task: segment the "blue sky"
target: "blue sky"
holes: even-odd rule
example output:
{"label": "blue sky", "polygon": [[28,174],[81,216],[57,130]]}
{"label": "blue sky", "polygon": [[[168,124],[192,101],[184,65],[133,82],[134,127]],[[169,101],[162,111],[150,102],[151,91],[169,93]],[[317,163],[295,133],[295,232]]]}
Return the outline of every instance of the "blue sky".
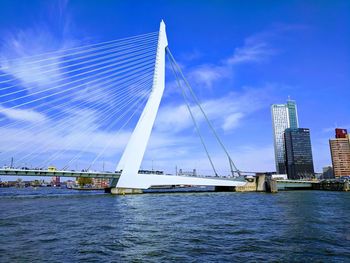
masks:
{"label": "blue sky", "polygon": [[[166,21],[169,47],[203,104],[239,169],[246,171],[274,171],[274,159],[270,107],[271,103],[284,103],[288,96],[297,101],[300,127],[311,128],[311,136],[316,172],[331,163],[328,143],[328,139],[334,136],[334,126],[350,129],[350,60],[350,1],[106,1],[30,1],[2,0],[0,4],[0,57],[16,57],[20,56],[13,40],[19,42],[23,52],[31,55],[70,46],[100,42],[157,31],[161,18]],[[210,168],[186,111],[178,89],[168,67],[166,89],[149,146],[143,164],[143,168],[150,168],[153,162],[154,168],[174,170],[175,165],[188,170],[193,168],[202,169],[204,174]],[[201,120],[201,125],[216,164],[223,172],[227,170],[227,161]],[[117,139],[121,144],[117,151],[105,157],[107,168],[113,169],[128,137],[126,133]],[[2,158],[9,160],[10,156],[3,154]],[[7,151],[2,142],[1,152]],[[29,135],[25,140],[32,141]],[[10,141],[2,136],[4,141]]]}

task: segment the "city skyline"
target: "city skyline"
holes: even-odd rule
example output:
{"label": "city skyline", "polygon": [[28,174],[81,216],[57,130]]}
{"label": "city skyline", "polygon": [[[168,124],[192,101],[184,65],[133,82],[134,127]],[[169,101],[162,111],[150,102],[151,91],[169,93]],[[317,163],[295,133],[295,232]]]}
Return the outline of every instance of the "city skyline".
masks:
{"label": "city skyline", "polygon": [[[335,126],[349,128],[348,118],[350,110],[346,103],[350,84],[346,74],[349,70],[349,63],[346,58],[349,53],[349,37],[344,26],[349,20],[342,8],[348,3],[340,1],[331,6],[330,19],[325,20],[315,12],[316,8],[313,4],[305,4],[304,13],[297,16],[293,11],[299,8],[301,4],[282,4],[275,6],[267,4],[264,11],[270,14],[269,18],[264,18],[263,12],[258,8],[252,14],[248,5],[230,3],[225,5],[227,12],[218,4],[210,5],[204,1],[190,25],[173,15],[171,10],[184,8],[184,4],[175,7],[171,4],[166,7],[160,4],[155,10],[151,10],[149,4],[135,7],[134,14],[139,14],[145,8],[150,10],[147,16],[143,15],[134,21],[133,14],[123,15],[119,7],[128,7],[130,2],[120,3],[113,3],[107,8],[116,11],[112,14],[104,6],[97,6],[104,17],[98,12],[91,15],[91,11],[97,8],[96,4],[77,1],[72,2],[60,1],[54,8],[35,0],[29,4],[18,1],[5,1],[2,7],[0,22],[0,31],[3,40],[0,51],[1,57],[8,58],[39,53],[58,48],[98,42],[155,31],[161,18],[166,20],[170,47],[193,86],[223,140],[227,145],[238,168],[242,170],[274,171],[274,160],[271,122],[269,110],[271,104],[284,102],[288,96],[297,101],[300,121],[303,127],[310,127],[316,172],[331,163],[328,139],[332,137]],[[143,167],[151,167],[151,161],[157,167],[171,167],[196,168],[201,165],[208,167],[208,163],[202,150],[200,143],[194,134],[190,119],[180,98],[170,71],[168,69],[165,97],[161,105]],[[5,147],[17,142],[18,138],[12,138],[7,130],[2,130],[3,134],[9,134],[10,140],[2,139],[1,144]],[[218,151],[214,150],[214,159],[220,167],[227,167]],[[118,160],[114,159],[106,160],[106,166],[111,170]],[[317,7],[322,14],[329,12],[329,6],[324,4]],[[245,25],[245,21],[254,15],[258,23]],[[15,8],[20,15],[21,19],[9,16]],[[9,112],[6,116],[17,118],[18,112]],[[33,113],[28,115],[30,120],[42,117]],[[194,5],[190,3],[185,7],[194,11]],[[28,81],[28,74],[22,77],[24,82]],[[327,32],[322,30],[325,23],[328,27]],[[303,46],[298,43],[298,39],[303,39]],[[50,16],[54,12],[58,12],[58,16]],[[239,16],[240,11],[248,17]],[[207,35],[214,36],[208,41]],[[11,156],[6,156],[9,164]],[[206,22],[208,15],[211,19]],[[284,18],[280,13],[288,16]],[[117,150],[121,152],[121,145]]]}

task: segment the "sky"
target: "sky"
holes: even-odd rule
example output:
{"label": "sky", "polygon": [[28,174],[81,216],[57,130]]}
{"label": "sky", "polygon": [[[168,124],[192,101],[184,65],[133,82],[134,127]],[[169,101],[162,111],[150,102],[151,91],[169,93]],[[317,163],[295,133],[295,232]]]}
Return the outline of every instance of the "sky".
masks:
{"label": "sky", "polygon": [[[317,172],[331,163],[328,140],[334,136],[334,127],[350,128],[350,1],[134,1],[88,0],[56,1],[43,1],[0,0],[0,62],[15,58],[17,71],[21,67],[21,75],[15,72],[9,72],[20,82],[26,93],[32,94],[41,88],[50,86],[55,79],[55,74],[48,75],[25,66],[26,57],[53,51],[128,37],[158,31],[161,19],[165,20],[169,47],[171,51],[194,90],[236,165],[242,171],[275,171],[270,105],[276,103],[285,103],[289,95],[297,103],[300,127],[310,128],[314,163]],[[38,152],[35,158],[30,158],[30,165],[36,167],[48,156],[52,156],[60,146],[70,148],[65,156],[69,159],[93,137],[94,142],[75,164],[76,169],[83,169],[98,155],[98,160],[93,168],[101,170],[103,161],[106,170],[114,170],[132,130],[132,126],[126,127],[118,134],[104,126],[97,126],[88,133],[89,127],[102,120],[100,116],[81,108],[79,112],[70,112],[67,116],[80,125],[75,130],[68,128],[61,133],[55,128],[59,123],[50,122],[51,116],[29,107],[10,110],[7,104],[1,103],[0,114],[3,118],[1,132],[0,165],[8,164],[11,157],[18,160],[30,150],[23,147],[21,154],[7,150],[23,143],[31,149],[38,149],[42,141],[53,140],[55,147]],[[175,167],[188,171],[196,168],[204,174],[211,174],[210,166],[199,140],[171,71],[167,62],[165,91],[143,163],[141,168],[165,170],[174,173]],[[215,164],[223,174],[228,172],[228,161],[197,110],[193,108]],[[8,123],[18,121],[25,123],[42,122],[54,129],[49,133],[33,131],[25,125],[16,128],[23,133],[6,128]],[[62,168],[67,160],[63,157],[52,164]],[[33,85],[33,76],[40,77],[42,81]],[[69,136],[69,143],[61,144],[61,138]],[[48,68],[54,73],[60,72],[61,67]],[[96,118],[87,122],[86,114],[90,114]],[[105,142],[111,142],[105,152]],[[108,98],[114,94],[104,94]],[[19,166],[29,164],[19,162]]]}

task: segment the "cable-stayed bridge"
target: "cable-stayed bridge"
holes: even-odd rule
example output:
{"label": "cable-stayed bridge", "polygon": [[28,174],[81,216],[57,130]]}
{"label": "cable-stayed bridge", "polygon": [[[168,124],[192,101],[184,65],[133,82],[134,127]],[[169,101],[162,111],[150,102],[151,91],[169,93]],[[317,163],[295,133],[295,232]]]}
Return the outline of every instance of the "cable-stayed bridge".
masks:
{"label": "cable-stayed bridge", "polygon": [[[158,32],[95,44],[69,48],[28,57],[11,59],[1,58],[0,77],[0,117],[2,138],[6,138],[0,151],[0,161],[15,155],[20,156],[16,163],[30,163],[34,161],[38,163],[37,169],[7,167],[0,170],[0,175],[47,176],[111,178],[112,193],[128,192],[135,192],[155,186],[173,185],[242,186],[245,182],[227,150],[214,128],[190,85],[169,49],[164,22],[162,21]],[[165,58],[168,57],[174,75],[213,173],[211,177],[172,175],[139,172],[165,88]],[[201,132],[199,125],[190,103],[191,98],[206,122],[216,141],[226,156],[232,177],[229,179],[220,177]],[[124,138],[125,127],[134,126],[127,144],[117,165],[115,173],[91,172],[91,168],[114,147],[118,147],[117,138]],[[86,164],[87,168],[81,172],[70,169],[83,156],[89,156],[91,161]],[[54,171],[45,168],[56,162],[61,162],[62,168]],[[98,151],[93,148],[99,145]]]}

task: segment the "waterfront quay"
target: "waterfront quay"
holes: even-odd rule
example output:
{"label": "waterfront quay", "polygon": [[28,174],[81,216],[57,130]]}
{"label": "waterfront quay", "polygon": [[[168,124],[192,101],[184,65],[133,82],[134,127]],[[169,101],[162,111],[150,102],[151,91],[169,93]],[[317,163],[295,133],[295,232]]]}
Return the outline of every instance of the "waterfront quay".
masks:
{"label": "waterfront quay", "polygon": [[[320,179],[322,180],[312,179],[306,180],[274,179],[270,174],[261,174],[261,173],[255,176],[245,176],[246,184],[242,186],[231,187],[219,186],[212,186],[180,185],[167,185],[149,188],[138,192],[139,193],[147,193],[196,192],[261,192],[276,193],[280,191],[309,190],[342,191],[350,191],[350,183],[348,178],[328,179]],[[105,190],[106,193],[110,193],[109,182],[109,178],[102,179],[98,177],[96,178],[91,178],[91,173],[85,173],[86,177],[76,177],[75,180],[67,180],[61,182],[59,177],[55,176],[52,177],[51,181],[39,180],[38,179],[25,181],[21,179],[11,180],[0,180],[0,187],[14,187],[18,188],[35,187],[56,187],[80,190],[97,190],[95,189]],[[122,194],[128,194],[126,191]],[[78,172],[73,175],[79,174]],[[88,180],[87,182],[84,178]]]}
{"label": "waterfront quay", "polygon": [[[250,178],[250,179],[245,186],[236,187],[232,190],[239,192],[265,192],[276,193],[279,191],[307,190],[316,190],[339,191],[350,191],[349,182],[349,178],[327,179],[323,179],[319,180],[315,179],[301,179],[297,180],[285,179],[274,179],[270,176],[262,175],[261,174]],[[225,189],[221,188],[217,188],[224,192]]]}

